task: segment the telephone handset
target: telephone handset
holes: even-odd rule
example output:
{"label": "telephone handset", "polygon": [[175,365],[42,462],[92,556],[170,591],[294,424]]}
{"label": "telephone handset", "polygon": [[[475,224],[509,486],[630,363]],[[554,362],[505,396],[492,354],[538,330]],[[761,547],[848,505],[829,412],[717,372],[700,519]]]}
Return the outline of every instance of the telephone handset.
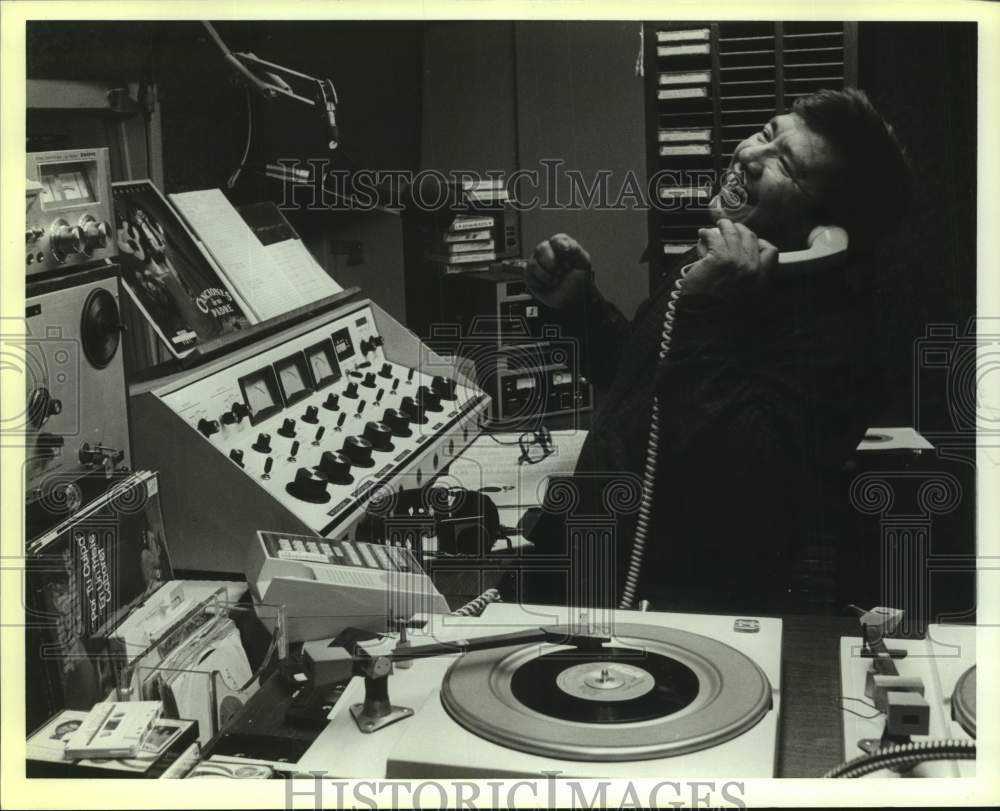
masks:
{"label": "telephone handset", "polygon": [[[831,225],[821,225],[812,229],[807,240],[808,247],[801,250],[779,253],[778,258],[779,272],[784,271],[806,272],[825,268],[841,263],[849,245],[848,233],[842,227]],[[701,256],[705,256],[706,250],[699,242],[698,249]]]}
{"label": "telephone handset", "polygon": [[[659,449],[659,399],[654,395],[643,475],[643,488],[622,597],[619,603],[621,609],[632,608],[638,587],[645,544],[652,514],[653,498]],[[778,273],[802,273],[827,268],[842,262],[849,244],[847,231],[838,226],[817,226],[811,231],[807,240],[808,247],[802,250],[778,253]],[[659,359],[660,364],[667,357],[670,347],[677,300],[683,292],[685,270],[677,280],[671,293],[664,320],[661,336]],[[699,253],[704,257],[705,251],[699,243]]]}
{"label": "telephone handset", "polygon": [[818,226],[809,233],[807,249],[796,251],[779,253],[778,260],[779,269],[784,270],[806,271],[822,269],[841,262],[849,244],[849,238],[846,230],[838,226]]}

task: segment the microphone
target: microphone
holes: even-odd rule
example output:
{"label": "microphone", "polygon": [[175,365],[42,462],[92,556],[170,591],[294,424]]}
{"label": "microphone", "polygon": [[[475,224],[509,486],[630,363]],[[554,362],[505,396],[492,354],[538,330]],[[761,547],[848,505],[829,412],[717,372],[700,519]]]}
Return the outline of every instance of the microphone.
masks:
{"label": "microphone", "polygon": [[339,130],[336,119],[336,105],[338,100],[334,86],[330,79],[317,80],[317,86],[316,103],[322,119],[327,127],[329,137],[328,148],[332,151],[338,148],[340,139]]}

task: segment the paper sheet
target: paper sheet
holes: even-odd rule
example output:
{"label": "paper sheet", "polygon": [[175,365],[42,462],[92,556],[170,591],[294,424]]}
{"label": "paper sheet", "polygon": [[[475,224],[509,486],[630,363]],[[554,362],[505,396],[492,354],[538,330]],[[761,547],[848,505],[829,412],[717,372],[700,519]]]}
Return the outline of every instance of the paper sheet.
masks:
{"label": "paper sheet", "polygon": [[266,320],[336,293],[342,289],[315,261],[298,239],[284,240],[265,247],[218,188],[170,195],[171,199],[229,279],[260,320]]}

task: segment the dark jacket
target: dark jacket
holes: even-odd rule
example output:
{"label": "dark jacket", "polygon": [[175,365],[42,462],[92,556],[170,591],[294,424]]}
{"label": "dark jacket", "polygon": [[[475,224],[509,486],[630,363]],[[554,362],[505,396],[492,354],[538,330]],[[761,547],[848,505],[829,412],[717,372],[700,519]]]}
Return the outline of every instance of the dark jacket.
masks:
{"label": "dark jacket", "polygon": [[[697,257],[687,255],[629,321],[596,291],[578,309],[564,314],[563,332],[579,341],[584,371],[603,394],[575,471],[578,502],[572,511],[543,515],[531,536],[541,551],[564,551],[582,515],[593,515],[592,525],[602,526],[615,519],[611,538],[615,602],[621,590],[636,523],[634,504],[627,498],[614,505],[607,497],[607,482],[624,477],[642,481],[654,391],[659,397],[660,418],[654,507],[637,597],[651,600],[656,610],[675,608],[764,612],[787,610],[791,588],[791,563],[798,549],[829,537],[830,505],[846,501],[848,494],[832,492],[838,469],[848,460],[882,402],[881,376],[871,363],[877,325],[864,269],[855,263],[830,270],[779,274],[764,294],[735,306],[708,295],[686,295],[679,298],[670,351],[665,361],[658,360],[664,316],[680,268]],[[572,596],[552,595],[557,602]]]}

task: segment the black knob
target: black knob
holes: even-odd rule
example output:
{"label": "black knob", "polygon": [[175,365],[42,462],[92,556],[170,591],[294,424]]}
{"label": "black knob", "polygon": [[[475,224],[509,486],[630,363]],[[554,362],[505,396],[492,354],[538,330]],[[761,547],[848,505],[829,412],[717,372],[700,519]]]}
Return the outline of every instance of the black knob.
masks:
{"label": "black knob", "polygon": [[241,467],[245,466],[243,460],[244,458],[244,454],[243,450],[239,449],[232,449],[229,454],[229,458]]}
{"label": "black knob", "polygon": [[380,403],[385,393],[384,389],[380,388],[377,393],[375,399],[376,404]]}
{"label": "black knob", "polygon": [[252,447],[252,449],[260,453],[269,454],[271,451],[270,439],[271,440],[270,434],[266,433],[260,433]]}
{"label": "black knob", "polygon": [[220,421],[222,424],[227,426],[236,424],[238,420],[235,414],[231,411],[225,411],[220,416]]}
{"label": "black knob", "polygon": [[383,363],[379,375],[383,378],[388,378],[392,376],[392,368],[391,364],[387,363]]}
{"label": "black knob", "polygon": [[251,412],[248,406],[243,403],[238,402],[234,402],[231,408],[231,412],[234,416],[237,423],[250,416]]}
{"label": "black knob", "polygon": [[292,442],[288,459],[290,461],[295,461],[299,450],[300,444],[298,440]]}
{"label": "black knob", "polygon": [[39,428],[47,421],[50,416],[61,413],[62,407],[61,401],[52,397],[49,391],[42,386],[34,390],[29,397],[27,409],[29,419],[33,427]]}
{"label": "black knob", "polygon": [[432,381],[432,389],[444,400],[452,401],[456,399],[456,382],[452,379],[441,376],[435,376]]}
{"label": "black knob", "polygon": [[305,412],[302,417],[303,422],[311,424],[318,424],[318,407],[311,405],[307,407]]}
{"label": "black knob", "polygon": [[410,369],[407,376],[407,382],[412,382],[414,375],[415,371],[414,369]]}
{"label": "black knob", "polygon": [[286,491],[298,499],[313,503],[324,503],[330,500],[330,495],[327,491],[328,479],[320,473],[301,466],[296,472],[294,480],[286,485]]}
{"label": "black knob", "polygon": [[390,429],[393,435],[397,437],[408,437],[412,435],[412,431],[408,427],[410,421],[408,417],[395,409],[387,408],[383,415],[382,420]]}
{"label": "black knob", "polygon": [[420,386],[417,391],[417,400],[426,411],[437,412],[442,410],[441,401],[441,397],[426,386]]}
{"label": "black knob", "polygon": [[374,349],[374,345],[372,341],[368,339],[362,339],[359,344],[359,348],[362,354],[366,355]]}
{"label": "black knob", "polygon": [[315,470],[327,478],[330,482],[338,484],[349,484],[353,482],[353,477],[350,473],[351,462],[343,453],[327,451],[322,454],[320,463]]}
{"label": "black knob", "polygon": [[277,431],[279,435],[287,438],[291,438],[295,436],[295,420],[291,418],[284,418],[282,425]]}
{"label": "black knob", "polygon": [[393,382],[391,390],[395,393],[398,389],[400,383],[400,379],[396,378]]}
{"label": "black knob", "polygon": [[376,383],[375,373],[369,372],[365,374],[365,376],[362,385],[369,388],[375,388]]}
{"label": "black knob", "polygon": [[330,393],[323,404],[324,409],[335,411],[339,409],[339,395],[334,393]]}
{"label": "black knob", "polygon": [[370,467],[375,464],[371,456],[372,450],[372,445],[366,438],[355,436],[350,436],[345,439],[342,449],[342,453],[351,461],[352,465],[359,467]]}
{"label": "black knob", "polygon": [[218,421],[201,418],[197,424],[197,428],[204,436],[209,437],[220,430],[220,425]]}
{"label": "black knob", "polygon": [[346,412],[341,412],[336,425],[336,429],[339,430],[343,425],[346,420],[347,416]]}
{"label": "black knob", "polygon": [[360,400],[358,404],[356,414],[359,415],[362,413],[366,405],[366,400]]}
{"label": "black knob", "polygon": [[395,449],[391,441],[392,432],[388,425],[382,422],[370,421],[366,423],[363,434],[363,438],[369,441],[375,450],[380,451],[391,451]]}
{"label": "black knob", "polygon": [[262,478],[266,479],[270,479],[270,473],[273,467],[273,457],[268,456],[265,461],[263,471]]}
{"label": "black knob", "polygon": [[427,419],[422,405],[414,400],[411,396],[405,396],[400,403],[399,410],[406,415],[411,422],[420,423],[426,423]]}
{"label": "black knob", "polygon": [[358,396],[358,383],[351,381],[353,382],[349,382],[344,392],[344,396],[355,400]]}
{"label": "black knob", "polygon": [[322,438],[325,432],[325,426],[321,426],[317,429],[315,437],[312,444],[315,445],[319,445]]}

